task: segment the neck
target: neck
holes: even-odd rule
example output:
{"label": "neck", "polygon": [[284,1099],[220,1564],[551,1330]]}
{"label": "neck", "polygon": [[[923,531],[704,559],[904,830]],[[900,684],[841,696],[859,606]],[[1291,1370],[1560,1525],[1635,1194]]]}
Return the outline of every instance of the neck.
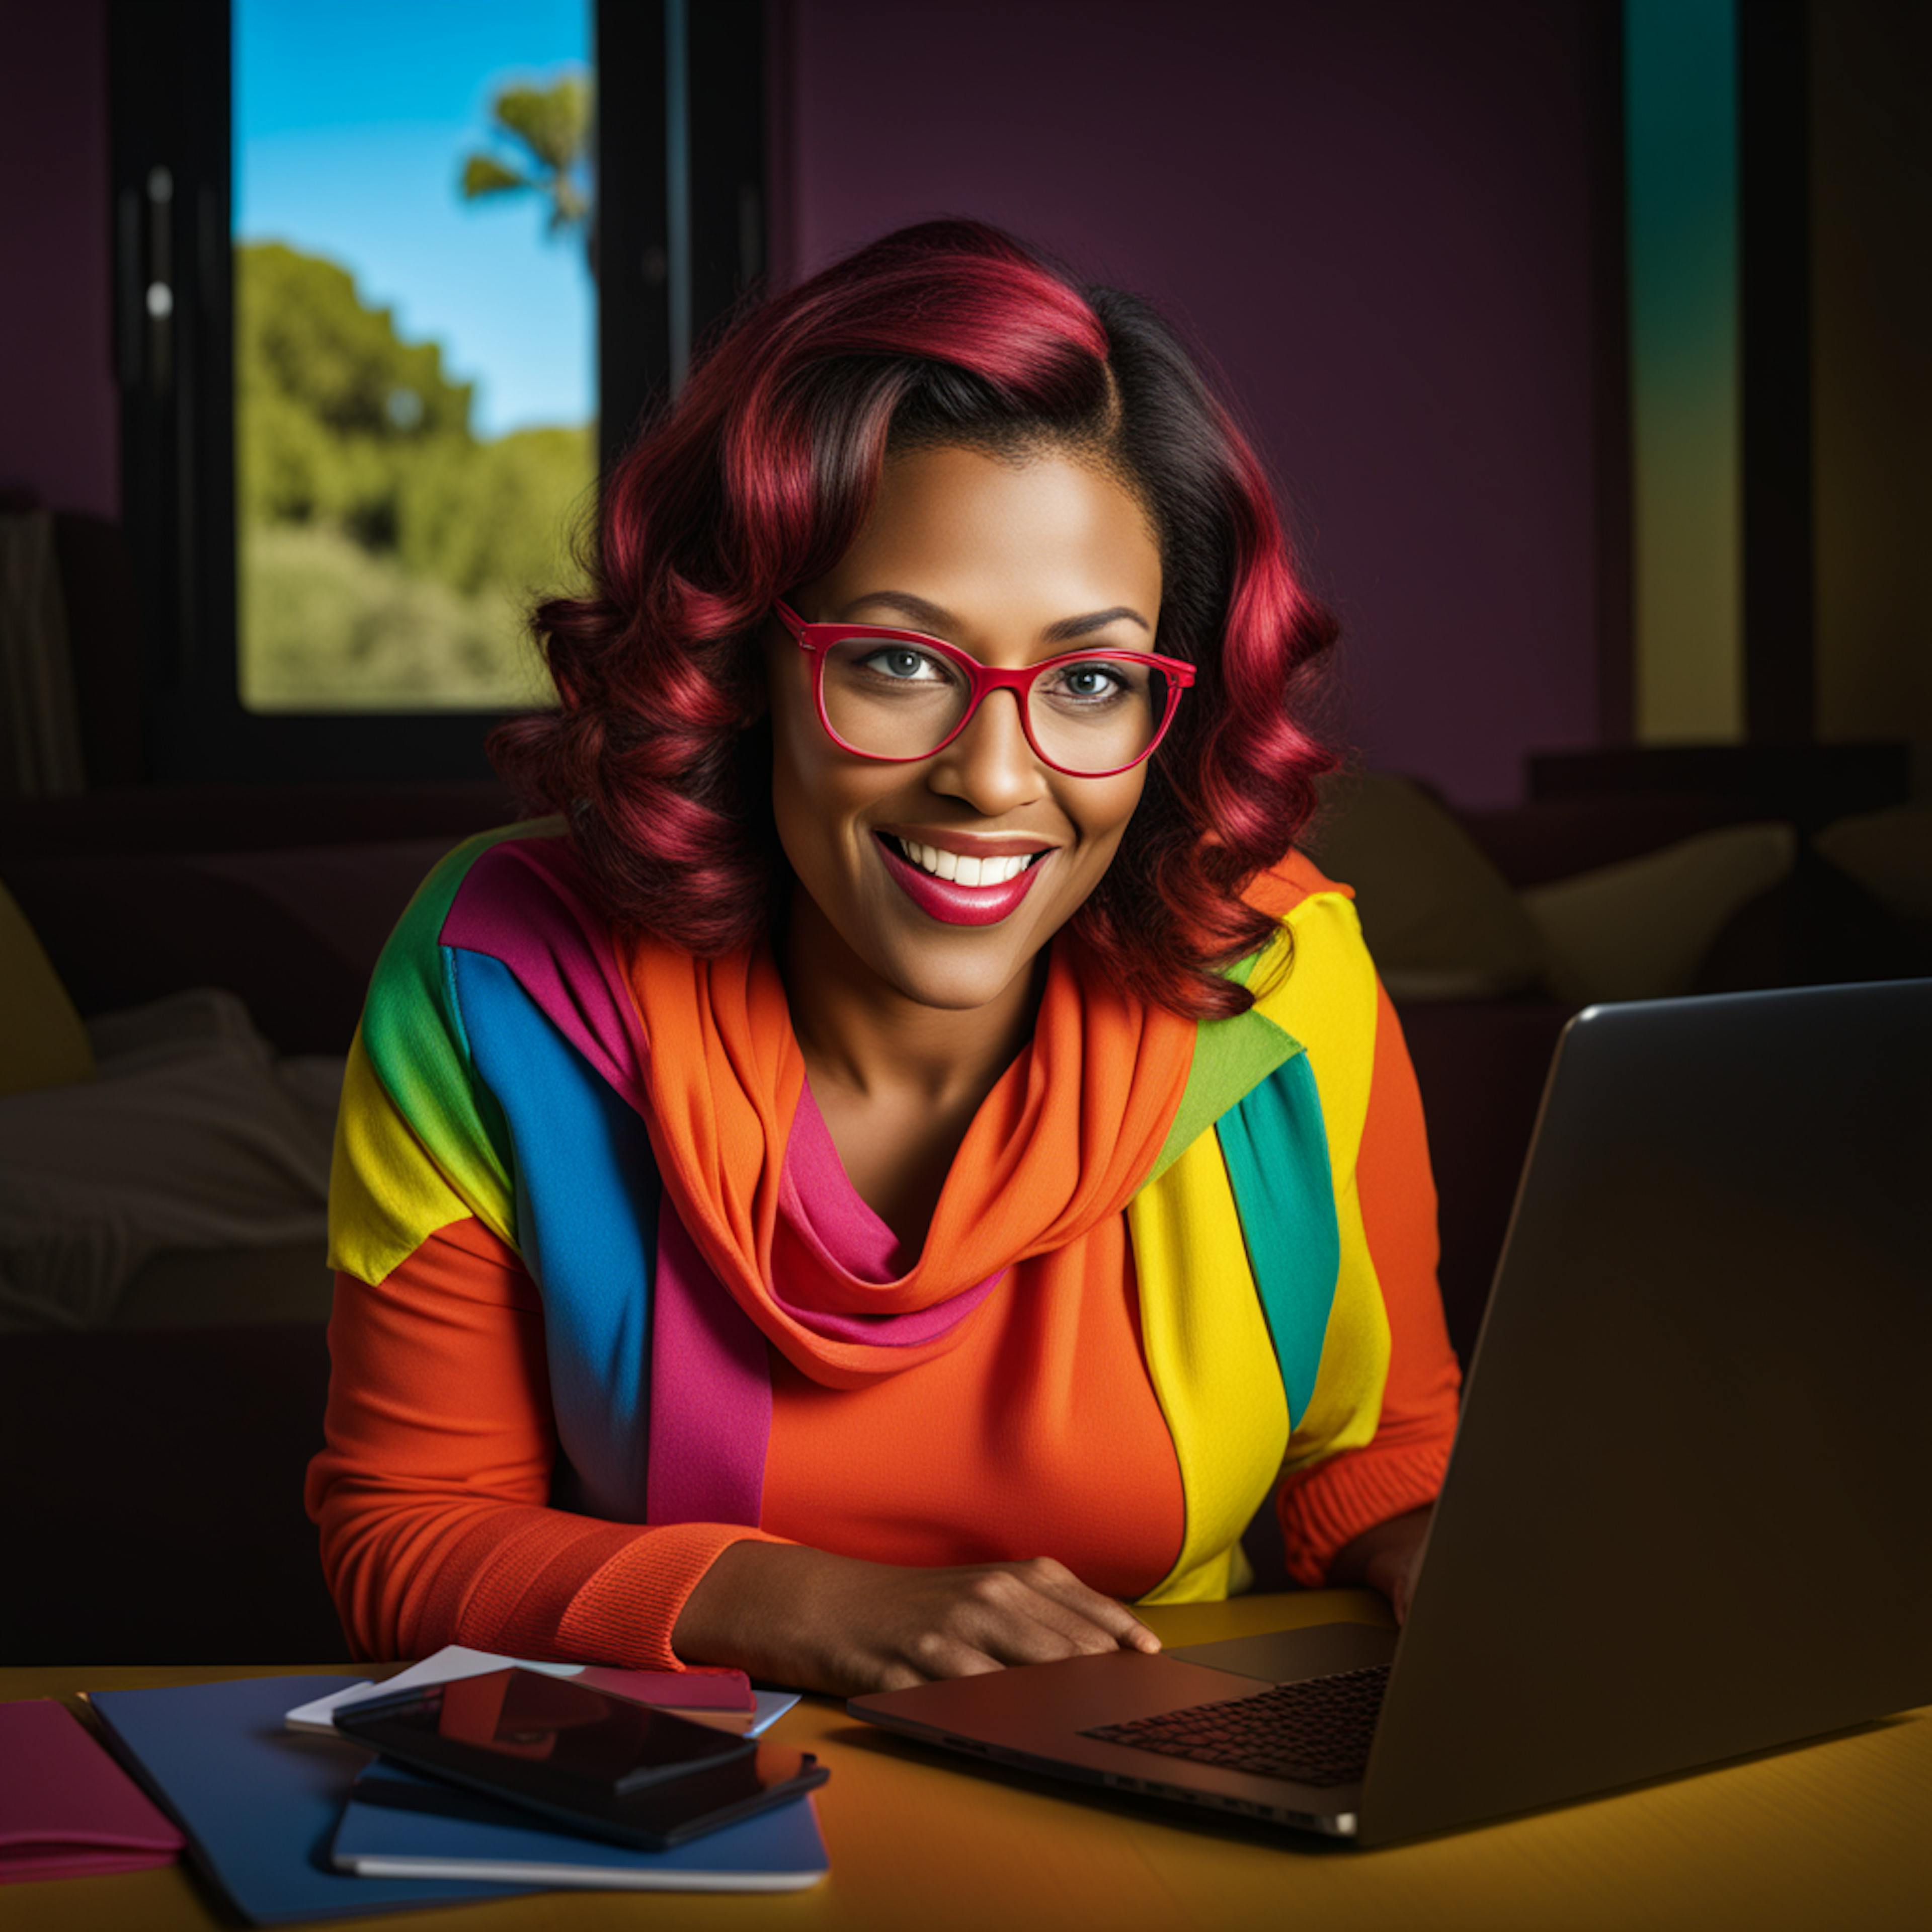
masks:
{"label": "neck", "polygon": [[863,1099],[895,1095],[944,1111],[962,1105],[977,1105],[1030,1039],[1047,970],[1046,949],[990,1003],[964,1010],[936,1007],[910,999],[866,964],[830,923],[808,894],[795,887],[777,954],[794,1027],[815,1088],[834,1084]]}

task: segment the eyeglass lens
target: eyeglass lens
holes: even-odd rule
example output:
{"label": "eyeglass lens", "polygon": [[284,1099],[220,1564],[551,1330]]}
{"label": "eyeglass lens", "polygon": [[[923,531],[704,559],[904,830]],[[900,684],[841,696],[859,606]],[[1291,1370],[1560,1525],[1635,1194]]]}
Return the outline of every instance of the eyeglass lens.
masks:
{"label": "eyeglass lens", "polygon": [[[944,656],[903,643],[855,637],[835,643],[824,656],[823,688],[826,714],[837,735],[856,751],[882,758],[917,758],[934,752],[961,722],[970,698],[970,681],[963,668]],[[1147,751],[1167,712],[1169,680],[1155,666],[1098,656],[1067,660],[1034,681],[1029,696],[1028,720],[1034,743],[1048,760],[1073,772],[1102,773],[1130,764]]]}

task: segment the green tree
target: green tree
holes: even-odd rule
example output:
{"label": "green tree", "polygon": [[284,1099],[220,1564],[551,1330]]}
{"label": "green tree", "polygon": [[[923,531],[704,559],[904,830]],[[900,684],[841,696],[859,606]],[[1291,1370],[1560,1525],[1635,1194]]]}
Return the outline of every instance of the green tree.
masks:
{"label": "green tree", "polygon": [[586,428],[532,428],[468,447],[448,446],[425,453],[404,482],[398,502],[398,550],[406,566],[472,596],[493,586],[523,596],[551,593],[575,577],[568,548],[572,523],[590,507],[594,460],[590,431]]}
{"label": "green tree", "polygon": [[593,500],[594,458],[588,427],[532,428],[486,441],[472,434],[472,386],[448,376],[437,344],[404,340],[389,310],[364,303],[345,268],[280,244],[250,244],[236,250],[236,350],[243,684],[246,702],[270,709],[541,702],[544,673],[525,623],[532,598],[575,584],[568,539]]}
{"label": "green tree", "polygon": [[392,310],[364,303],[347,269],[278,243],[244,244],[236,250],[236,346],[241,507],[244,518],[262,522],[330,522],[376,549],[394,543],[400,485],[410,464],[426,449],[469,444],[472,386],[448,378],[436,342],[406,343],[397,332]]}
{"label": "green tree", "polygon": [[491,134],[508,151],[509,158],[485,150],[470,153],[464,160],[458,190],[464,200],[472,201],[508,194],[535,194],[548,203],[547,232],[552,236],[586,228],[590,203],[585,184],[592,108],[589,77],[580,71],[566,72],[547,86],[516,82],[500,87],[491,100]]}

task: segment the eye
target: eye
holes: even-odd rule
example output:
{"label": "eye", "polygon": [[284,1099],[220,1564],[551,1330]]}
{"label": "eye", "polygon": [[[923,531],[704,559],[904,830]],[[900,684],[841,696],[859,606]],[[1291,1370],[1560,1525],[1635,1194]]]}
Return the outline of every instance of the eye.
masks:
{"label": "eye", "polygon": [[928,655],[904,645],[886,645],[868,653],[860,661],[864,668],[881,674],[892,681],[904,682],[920,681],[922,673],[944,674],[942,670]]}
{"label": "eye", "polygon": [[1068,685],[1077,696],[1101,695],[1120,682],[1114,674],[1102,666],[1090,665],[1077,668],[1068,674]]}
{"label": "eye", "polygon": [[1105,662],[1096,662],[1070,665],[1058,674],[1060,691],[1074,700],[1090,702],[1106,700],[1130,688],[1130,682],[1122,669]]}

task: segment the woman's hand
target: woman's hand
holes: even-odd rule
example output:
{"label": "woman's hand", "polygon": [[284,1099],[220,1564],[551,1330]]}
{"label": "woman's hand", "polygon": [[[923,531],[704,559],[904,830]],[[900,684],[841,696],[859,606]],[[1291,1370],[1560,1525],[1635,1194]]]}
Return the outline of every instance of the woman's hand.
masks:
{"label": "woman's hand", "polygon": [[1126,1648],[1154,1653],[1161,1647],[1153,1634],[1118,1601],[1089,1588],[1053,1558],[940,1568],[907,1568],[841,1557],[796,1545],[743,1541],[723,1551],[688,1598],[674,1631],[674,1649],[686,1662],[730,1665],[765,1680],[840,1696],[908,1687],[920,1682]]}
{"label": "woman's hand", "polygon": [[1432,1514],[1431,1507],[1422,1508],[1372,1527],[1343,1547],[1330,1566],[1328,1580],[1332,1586],[1360,1583],[1378,1589],[1388,1599],[1398,1625],[1405,1622]]}

